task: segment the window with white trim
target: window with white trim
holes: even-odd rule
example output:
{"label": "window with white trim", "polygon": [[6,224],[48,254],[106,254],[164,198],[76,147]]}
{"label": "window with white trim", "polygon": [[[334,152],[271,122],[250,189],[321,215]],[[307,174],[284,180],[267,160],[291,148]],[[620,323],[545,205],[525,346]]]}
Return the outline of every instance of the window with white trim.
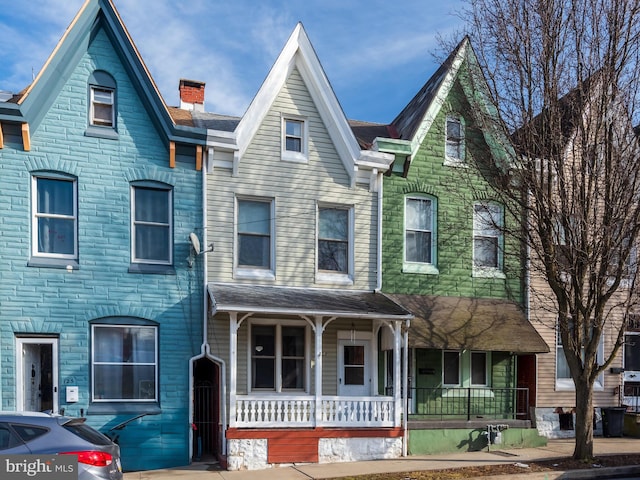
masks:
{"label": "window with white trim", "polygon": [[282,159],[285,160],[306,162],[308,158],[308,125],[305,119],[298,117],[290,117],[282,116]]}
{"label": "window with white trim", "polygon": [[[556,388],[559,390],[574,390],[575,386],[564,351],[559,325],[557,325],[556,332]],[[598,346],[597,359],[598,364],[602,364],[604,356],[604,335],[602,335]],[[601,390],[604,388],[604,375],[601,373],[594,383],[594,389]],[[569,328],[573,331],[573,323],[572,321]]]}
{"label": "window with white trim", "polygon": [[89,135],[105,135],[114,138],[116,126],[116,81],[108,72],[101,70],[96,70],[91,73],[88,80],[89,110],[88,115]]}
{"label": "window with white trim", "polygon": [[488,357],[487,352],[471,352],[471,386],[488,386]]}
{"label": "window with white trim", "polygon": [[236,230],[237,234],[237,252],[236,263],[237,267],[245,272],[273,271],[273,237],[274,223],[273,200],[238,198],[237,203]]}
{"label": "window with white trim", "polygon": [[351,218],[352,212],[351,208],[328,206],[318,206],[318,271],[323,273],[350,274],[351,253],[352,249]]}
{"label": "window with white trim", "polygon": [[158,381],[157,326],[152,326],[97,324],[92,326],[92,355],[91,359],[92,379],[92,401],[98,402],[147,401],[158,401],[157,379]]}
{"label": "window with white trim", "polygon": [[456,351],[443,351],[443,384],[446,386],[457,386],[461,385],[461,371],[460,352]]}
{"label": "window with white trim", "polygon": [[173,208],[172,187],[156,182],[135,182],[131,184],[132,254],[132,263],[139,263],[163,265],[171,265],[173,260]]}
{"label": "window with white trim", "polygon": [[489,202],[482,202],[474,204],[473,229],[473,261],[474,275],[482,276],[484,274],[502,271],[503,257],[503,209],[501,205]]}
{"label": "window with white trim", "polygon": [[436,255],[436,231],[437,203],[435,197],[413,195],[405,197],[405,213],[404,266],[403,270],[424,273],[435,273]]}
{"label": "window with white trim", "polygon": [[78,245],[77,178],[69,176],[51,173],[39,173],[32,176],[32,256],[37,257],[46,257],[63,260],[75,260],[78,256]]}
{"label": "window with white trim", "polygon": [[308,352],[307,327],[301,324],[274,324],[252,323],[250,337],[250,390],[269,390],[278,392],[287,391],[301,391],[307,389],[307,362]]}
{"label": "window with white trim", "polygon": [[465,159],[464,123],[461,117],[453,116],[447,116],[446,121],[445,163],[458,164],[464,163]]}
{"label": "window with white trim", "polygon": [[114,90],[110,89],[92,86],[90,90],[91,92],[91,105],[90,124],[97,126],[113,127],[115,122],[114,100],[115,94]]}

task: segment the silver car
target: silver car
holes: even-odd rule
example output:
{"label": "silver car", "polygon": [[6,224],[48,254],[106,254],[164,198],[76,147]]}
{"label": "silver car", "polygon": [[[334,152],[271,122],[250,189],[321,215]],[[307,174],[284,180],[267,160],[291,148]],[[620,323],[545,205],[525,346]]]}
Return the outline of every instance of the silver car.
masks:
{"label": "silver car", "polygon": [[84,418],[75,418],[36,412],[0,412],[0,455],[43,454],[69,454],[78,456],[78,480],[119,480],[123,479],[119,446],[104,435],[86,424]]}

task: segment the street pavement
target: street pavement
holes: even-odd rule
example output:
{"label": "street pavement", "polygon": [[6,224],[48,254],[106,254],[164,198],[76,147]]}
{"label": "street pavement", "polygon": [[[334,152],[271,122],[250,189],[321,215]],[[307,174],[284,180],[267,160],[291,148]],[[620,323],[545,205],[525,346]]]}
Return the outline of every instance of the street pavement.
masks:
{"label": "street pavement", "polygon": [[[505,450],[493,445],[491,451],[468,452],[448,454],[414,455],[396,459],[324,464],[300,464],[281,466],[262,470],[244,471],[220,471],[216,464],[200,463],[169,469],[125,473],[124,480],[297,480],[324,479],[358,475],[405,472],[515,463],[521,466],[523,474],[513,475],[500,475],[500,479],[511,480],[593,479],[610,478],[629,478],[640,476],[640,465],[623,467],[535,473],[527,473],[527,462],[571,456],[575,443],[574,438],[573,439],[549,440],[546,447],[514,449]],[[640,439],[627,437],[617,438],[609,438],[595,437],[594,442],[594,456],[631,453],[640,453]]]}

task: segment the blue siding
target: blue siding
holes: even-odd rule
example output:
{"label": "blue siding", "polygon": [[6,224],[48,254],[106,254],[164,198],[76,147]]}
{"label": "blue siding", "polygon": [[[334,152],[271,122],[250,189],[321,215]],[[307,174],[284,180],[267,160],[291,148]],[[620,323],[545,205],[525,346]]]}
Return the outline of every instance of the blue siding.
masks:
{"label": "blue siding", "polygon": [[[201,172],[196,171],[194,159],[179,159],[173,169],[169,168],[168,144],[154,127],[126,71],[104,31],[100,30],[52,105],[37,130],[31,132],[31,152],[23,151],[16,127],[4,124],[5,148],[0,150],[0,207],[3,213],[0,241],[0,384],[1,409],[16,410],[15,334],[59,334],[59,405],[70,415],[80,415],[82,409],[91,424],[103,431],[135,415],[129,412],[94,415],[95,405],[90,405],[90,321],[111,316],[128,316],[158,323],[159,328],[159,385],[161,414],[135,420],[119,433],[124,467],[127,471],[188,464],[189,358],[198,353],[202,337],[202,268],[198,260],[192,269],[187,266],[189,231],[201,232]],[[30,207],[31,173],[37,170],[50,170],[78,176],[79,269],[72,272],[55,268],[27,267],[30,254]],[[142,274],[128,273],[130,262],[130,184],[134,180],[154,180],[173,185],[174,259],[175,275]],[[84,136],[87,123],[87,78],[96,68],[109,72],[117,82],[118,140]],[[65,387],[69,385],[79,386],[79,402],[66,404]]]}

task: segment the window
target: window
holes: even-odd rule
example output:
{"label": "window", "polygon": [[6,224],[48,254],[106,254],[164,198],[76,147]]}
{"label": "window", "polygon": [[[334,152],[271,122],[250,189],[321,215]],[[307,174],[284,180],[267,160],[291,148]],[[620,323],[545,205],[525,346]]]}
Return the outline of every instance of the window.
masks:
{"label": "window", "polygon": [[471,352],[471,384],[474,386],[485,386],[488,384],[487,379],[487,352]]}
{"label": "window", "polygon": [[157,328],[153,326],[113,325],[92,325],[92,401],[157,401]]}
{"label": "window", "polygon": [[318,237],[318,270],[323,271],[347,274],[349,271],[350,249],[349,241],[350,237],[350,210],[344,208],[328,207],[319,207],[319,214]]}
{"label": "window", "polygon": [[282,117],[282,129],[283,133],[282,140],[282,158],[285,160],[300,161],[307,161],[307,123],[304,119],[298,118],[292,118]]}
{"label": "window", "polygon": [[39,257],[47,257],[59,259],[76,259],[78,254],[77,235],[78,228],[77,201],[77,179],[65,176],[53,174],[40,174],[32,177],[32,210],[33,214],[32,235],[32,255]]}
{"label": "window", "polygon": [[631,371],[636,372],[640,371],[640,332],[626,332],[624,339],[624,369],[626,372]]}
{"label": "window", "polygon": [[109,89],[96,87],[91,87],[91,111],[90,124],[93,125],[113,127],[114,123],[114,91]]}
{"label": "window", "polygon": [[464,162],[464,151],[465,147],[464,140],[464,125],[461,118],[449,116],[446,120],[446,136],[445,157],[445,161],[448,161],[452,163],[459,163]]}
{"label": "window", "polygon": [[503,210],[501,206],[493,203],[476,203],[474,207],[473,230],[473,259],[474,273],[479,274],[502,269],[502,242]]}
{"label": "window", "polygon": [[[556,331],[556,388],[562,390],[573,390],[575,387],[564,352],[559,326],[557,326]],[[603,362],[604,354],[604,336],[602,334],[598,348],[597,360],[600,365]],[[594,388],[598,390],[602,390],[604,385],[604,377],[601,373],[594,383]],[[573,331],[573,323],[572,321],[569,328]]]}
{"label": "window", "polygon": [[237,264],[238,268],[272,270],[272,253],[273,249],[272,240],[273,218],[271,201],[239,199],[237,203]]}
{"label": "window", "polygon": [[460,385],[460,353],[456,351],[443,351],[443,385]]}
{"label": "window", "polygon": [[132,262],[162,265],[171,265],[173,252],[172,213],[172,191],[169,186],[153,182],[137,182],[132,185],[131,193],[132,197]]}
{"label": "window", "polygon": [[435,227],[436,221],[436,201],[434,197],[418,196],[406,197],[405,202],[405,262],[414,264],[414,268],[419,264],[435,267],[436,249]]}
{"label": "window", "polygon": [[294,325],[273,325],[251,324],[251,390],[273,390],[279,392],[285,390],[306,390],[306,343],[306,327]]}
{"label": "window", "polygon": [[107,72],[100,70],[96,70],[89,76],[88,83],[88,128],[84,135],[116,139],[118,138],[116,130],[116,83],[114,78]]}

